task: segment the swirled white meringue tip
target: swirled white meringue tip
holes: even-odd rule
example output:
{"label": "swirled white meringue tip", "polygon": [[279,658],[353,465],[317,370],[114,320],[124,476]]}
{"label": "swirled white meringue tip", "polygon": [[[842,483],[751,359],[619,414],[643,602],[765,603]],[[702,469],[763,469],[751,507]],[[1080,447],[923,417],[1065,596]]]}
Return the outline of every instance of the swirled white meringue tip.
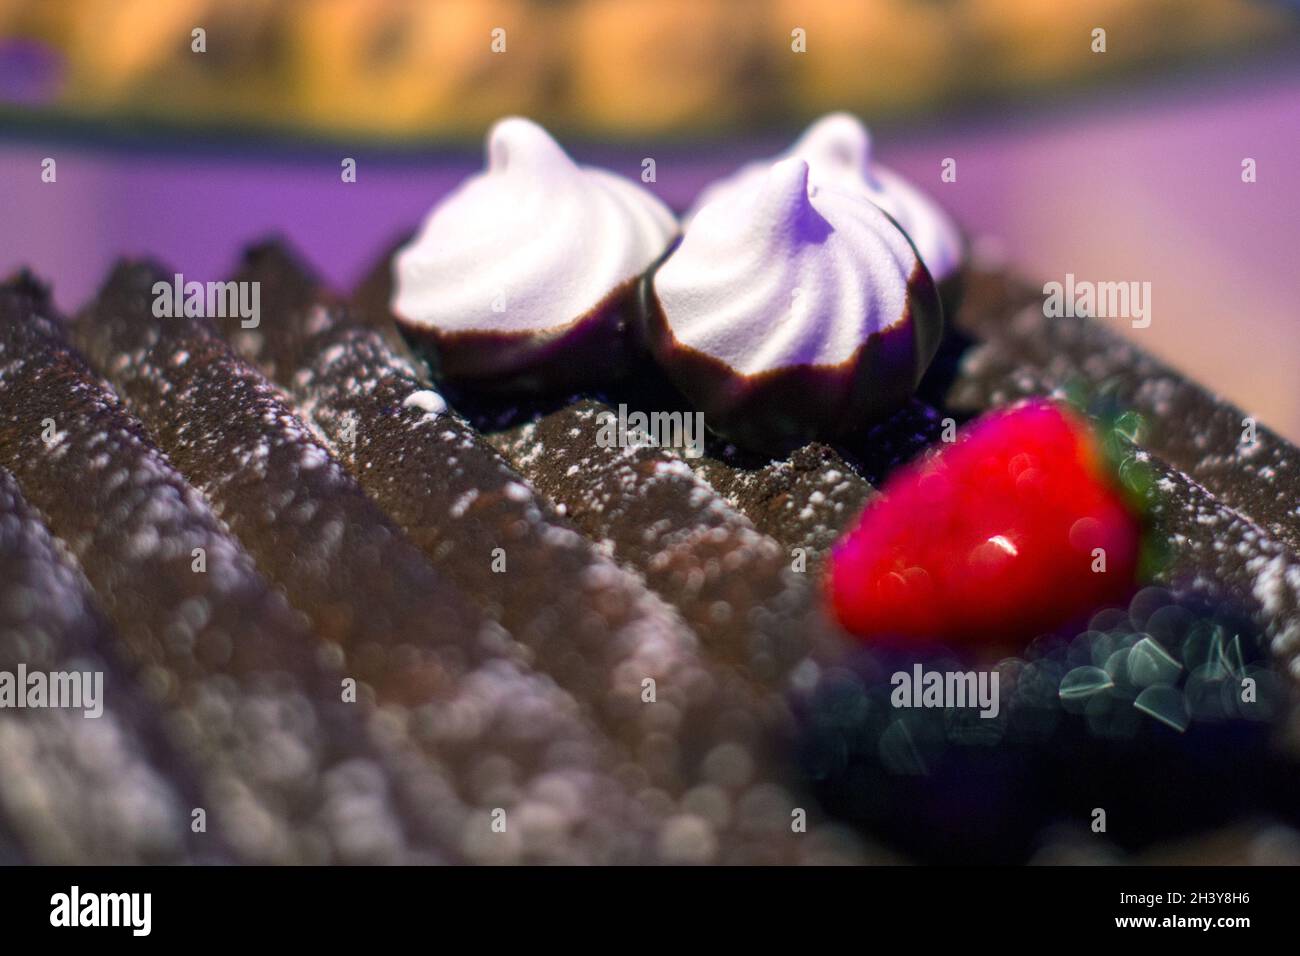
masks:
{"label": "swirled white meringue tip", "polygon": [[558,172],[575,172],[577,167],[556,141],[539,125],[523,117],[507,117],[496,122],[486,136],[487,170],[494,173],[515,172],[532,173],[552,166]]}
{"label": "swirled white meringue tip", "polygon": [[519,116],[498,120],[486,138],[486,168],[466,180],[431,209],[416,237],[399,251],[394,261],[395,286],[391,306],[397,317],[413,326],[445,332],[527,332],[558,328],[582,317],[658,260],[679,229],[670,209],[638,182],[598,168],[578,166],[540,125]]}
{"label": "swirled white meringue tip", "polygon": [[869,131],[856,117],[846,112],[834,112],[821,117],[808,127],[789,150],[789,154],[799,156],[828,169],[837,169],[846,174],[870,170],[872,163],[872,141]]}
{"label": "swirled white meringue tip", "polygon": [[872,335],[910,320],[910,284],[915,274],[924,275],[915,249],[897,225],[877,206],[837,187],[810,185],[810,165],[800,157],[779,161],[744,187],[728,189],[697,213],[678,247],[653,276],[654,291],[666,325],[677,342],[721,362],[739,374],[752,375],[800,366],[837,366],[850,360]]}
{"label": "swirled white meringue tip", "polygon": [[[824,115],[808,127],[789,149],[776,159],[798,157],[808,161],[812,187],[827,186],[864,196],[890,214],[910,237],[934,279],[939,282],[953,274],[960,268],[962,253],[961,235],[955,224],[937,204],[896,173],[873,160],[871,135],[860,120],[845,111]],[[732,175],[707,186],[686,218],[687,225],[700,210],[729,190],[750,186],[763,175],[774,159],[747,164]]]}
{"label": "swirled white meringue tip", "polygon": [[761,226],[765,222],[771,233],[776,234],[783,230],[798,229],[805,219],[821,220],[810,200],[808,179],[809,175],[808,163],[800,159],[791,159],[773,165],[759,188],[757,199],[752,208],[755,222]]}

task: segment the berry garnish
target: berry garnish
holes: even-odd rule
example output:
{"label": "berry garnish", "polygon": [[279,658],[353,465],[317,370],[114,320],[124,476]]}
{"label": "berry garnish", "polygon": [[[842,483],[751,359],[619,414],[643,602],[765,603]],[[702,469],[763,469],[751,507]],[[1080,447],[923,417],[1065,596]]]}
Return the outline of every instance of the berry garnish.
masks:
{"label": "berry garnish", "polygon": [[1137,576],[1142,523],[1112,479],[1105,456],[1089,424],[1065,408],[1046,401],[1036,401],[986,415],[963,430],[955,442],[894,474],[835,549],[827,585],[836,616],[847,630],[864,638],[897,643],[938,642],[958,646],[1015,646],[1111,602],[1126,600]]}

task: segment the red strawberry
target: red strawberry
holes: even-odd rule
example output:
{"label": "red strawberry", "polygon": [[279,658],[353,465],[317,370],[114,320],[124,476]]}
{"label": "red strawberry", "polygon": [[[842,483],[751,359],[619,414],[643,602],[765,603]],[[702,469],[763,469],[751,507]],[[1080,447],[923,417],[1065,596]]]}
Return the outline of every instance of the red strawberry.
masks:
{"label": "red strawberry", "polygon": [[[956,442],[894,474],[835,549],[827,583],[836,615],[847,630],[870,639],[910,642],[929,639],[953,645],[1013,645],[1126,596],[1135,581],[1142,525],[1112,483],[1093,432],[1085,422],[1055,404],[1038,401],[986,415],[965,429]],[[1104,572],[1096,553],[1104,549]]]}

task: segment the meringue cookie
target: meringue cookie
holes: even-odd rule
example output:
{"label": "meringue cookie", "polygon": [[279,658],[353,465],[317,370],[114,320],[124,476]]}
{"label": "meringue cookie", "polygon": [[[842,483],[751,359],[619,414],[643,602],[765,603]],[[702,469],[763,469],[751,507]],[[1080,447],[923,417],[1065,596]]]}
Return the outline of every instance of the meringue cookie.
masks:
{"label": "meringue cookie", "polygon": [[733,441],[759,450],[781,452],[810,440],[838,437],[901,406],[913,391],[938,347],[942,321],[937,289],[909,239],[882,210],[853,193],[811,184],[809,163],[793,157],[774,164],[763,178],[720,193],[694,217],[677,249],[643,282],[642,304],[645,338],[653,354],[679,389],[704,413],[706,425]]}
{"label": "meringue cookie", "polygon": [[[912,241],[935,281],[941,283],[956,277],[963,260],[963,242],[959,229],[937,204],[896,173],[873,161],[870,132],[855,116],[841,112],[826,115],[813,123],[779,159],[797,157],[809,162],[811,184],[829,186],[866,197],[892,216]],[[730,176],[705,187],[686,219],[687,225],[699,210],[730,190],[752,188],[764,176],[774,160],[767,160],[747,164]]]}
{"label": "meringue cookie", "polygon": [[[440,378],[497,389],[541,390],[585,384],[595,372],[615,373],[621,362],[627,312],[637,280],[665,251],[678,232],[677,220],[664,204],[638,183],[604,170],[577,165],[541,126],[520,117],[498,121],[487,135],[487,168],[461,184],[429,213],[416,237],[395,255],[392,309],[409,341],[424,351]],[[601,361],[584,361],[582,351]]]}

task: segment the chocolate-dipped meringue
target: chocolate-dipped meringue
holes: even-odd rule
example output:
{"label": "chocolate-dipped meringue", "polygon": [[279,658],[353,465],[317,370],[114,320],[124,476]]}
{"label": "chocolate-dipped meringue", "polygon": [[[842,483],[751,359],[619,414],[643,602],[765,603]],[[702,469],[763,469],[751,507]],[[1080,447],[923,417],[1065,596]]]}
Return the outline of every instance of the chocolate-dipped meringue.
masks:
{"label": "chocolate-dipped meringue", "polygon": [[864,196],[888,213],[910,238],[942,294],[946,312],[952,315],[960,298],[960,276],[965,246],[960,230],[939,205],[898,174],[873,160],[871,135],[861,121],[847,112],[827,114],[810,125],[789,149],[779,157],[745,164],[735,173],[705,187],[686,218],[687,225],[698,211],[732,189],[753,189],[776,160],[793,157],[804,159],[810,166],[810,180],[814,187],[823,185]]}
{"label": "chocolate-dipped meringue", "polygon": [[693,218],[680,245],[643,283],[642,306],[647,344],[674,383],[704,414],[707,426],[729,439],[753,449],[779,453],[813,439],[834,439],[900,407],[915,388],[937,348],[943,323],[937,288],[907,236],[879,207],[831,186],[810,184],[808,162],[792,157],[774,164],[764,177],[720,193]]}
{"label": "chocolate-dipped meringue", "polygon": [[678,231],[676,219],[663,203],[637,183],[608,171],[576,165],[541,126],[517,116],[496,122],[486,138],[487,167],[454,190],[430,212],[416,237],[396,254],[391,308],[409,342],[425,356],[440,380],[491,390],[544,391],[575,387],[620,374],[628,356],[626,327],[637,279],[665,252]]}

